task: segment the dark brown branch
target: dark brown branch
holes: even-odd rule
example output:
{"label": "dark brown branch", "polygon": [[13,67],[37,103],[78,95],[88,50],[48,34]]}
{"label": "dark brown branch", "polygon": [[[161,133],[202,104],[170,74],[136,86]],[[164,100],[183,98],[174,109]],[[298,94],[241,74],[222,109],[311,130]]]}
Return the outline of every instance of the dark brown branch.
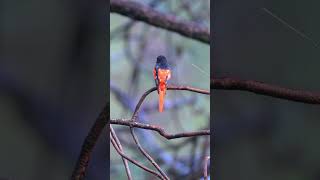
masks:
{"label": "dark brown branch", "polygon": [[208,28],[199,26],[196,23],[188,22],[176,19],[176,17],[158,12],[151,8],[140,3],[132,1],[120,0],[110,0],[110,11],[121,14],[130,18],[147,23],[154,26],[169,30],[190,38],[195,39],[208,44],[210,43],[210,33]]}
{"label": "dark brown branch", "polygon": [[113,137],[111,136],[110,135],[111,142],[113,145],[113,146],[118,153],[118,154],[132,163],[143,169],[148,172],[150,172],[150,173],[155,175],[156,176],[161,179],[163,179],[161,175],[154,171],[148,168],[143,165],[142,165],[136,161],[132,159],[126,155],[121,151],[120,150],[116,145],[116,143]]}
{"label": "dark brown branch", "polygon": [[173,139],[186,137],[190,137],[206,135],[210,135],[210,130],[203,130],[192,132],[187,132],[174,134],[170,134],[166,133],[164,129],[158,126],[154,125],[147,124],[136,122],[130,121],[128,118],[127,120],[123,119],[110,119],[110,124],[114,124],[123,125],[131,127],[133,127],[145,129],[156,131],[162,136],[166,138],[167,139]]}
{"label": "dark brown branch", "polygon": [[[123,152],[122,146],[114,130],[110,124],[110,133],[113,139],[114,139],[117,146],[120,151]],[[129,168],[127,160],[123,157],[122,158],[126,172],[128,179],[128,180],[132,180],[131,172]]]}
{"label": "dark brown branch", "polygon": [[71,179],[76,180],[80,180],[84,179],[86,171],[86,169],[88,165],[92,151],[102,131],[105,126],[109,121],[109,114],[108,112],[109,108],[109,104],[107,104],[96,120],[88,135],[85,139],[77,162],[74,171],[73,171]]}
{"label": "dark brown branch", "polygon": [[318,93],[314,93],[307,91],[290,89],[277,86],[255,81],[249,80],[241,80],[229,78],[219,78],[211,80],[210,88],[212,89],[233,90],[239,90],[252,92],[257,94],[264,95],[287,100],[305,103],[312,104],[320,104],[320,94]]}

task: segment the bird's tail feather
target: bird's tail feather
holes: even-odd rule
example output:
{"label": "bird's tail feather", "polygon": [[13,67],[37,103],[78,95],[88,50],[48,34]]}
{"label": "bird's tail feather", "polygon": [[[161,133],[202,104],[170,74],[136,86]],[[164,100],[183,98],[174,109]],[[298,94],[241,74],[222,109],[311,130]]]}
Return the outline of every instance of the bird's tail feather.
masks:
{"label": "bird's tail feather", "polygon": [[165,93],[166,89],[162,90],[160,90],[159,93],[159,112],[163,112],[164,100]]}

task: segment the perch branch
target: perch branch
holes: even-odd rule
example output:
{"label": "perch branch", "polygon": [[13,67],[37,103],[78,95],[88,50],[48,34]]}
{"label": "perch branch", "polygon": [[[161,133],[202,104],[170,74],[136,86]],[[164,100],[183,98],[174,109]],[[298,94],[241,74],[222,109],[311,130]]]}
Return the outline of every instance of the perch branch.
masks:
{"label": "perch branch", "polygon": [[83,180],[85,176],[87,167],[89,162],[92,151],[102,131],[105,126],[109,121],[109,112],[108,114],[109,108],[109,104],[107,104],[96,120],[89,133],[87,137],[86,137],[82,146],[80,154],[71,178],[73,180]]}
{"label": "perch branch", "polygon": [[[205,90],[192,87],[186,86],[180,86],[168,85],[167,89],[170,90],[182,90],[194,92],[202,94],[210,95],[210,91]],[[144,100],[149,94],[157,89],[155,86],[144,93],[137,104],[132,117],[132,120],[135,120],[139,111],[140,108]]]}
{"label": "perch branch", "polygon": [[235,90],[239,90],[252,92],[257,94],[264,95],[287,100],[305,103],[312,104],[320,104],[320,94],[318,93],[314,93],[307,91],[290,89],[277,86],[261,82],[249,80],[241,80],[229,78],[219,78],[211,80],[210,87],[212,89]]}
{"label": "perch branch", "polygon": [[118,13],[133,19],[147,23],[151,25],[172,31],[180,34],[187,37],[198,40],[205,43],[210,44],[210,33],[208,28],[200,26],[196,23],[179,20],[174,16],[168,15],[157,11],[152,8],[137,2],[124,0],[110,0],[110,12]]}
{"label": "perch branch", "polygon": [[145,129],[156,131],[162,136],[167,139],[173,139],[185,137],[190,137],[206,135],[210,135],[210,130],[203,130],[192,132],[188,132],[173,134],[166,133],[164,129],[158,126],[154,125],[146,124],[137,122],[133,122],[128,119],[110,119],[110,124],[115,124],[127,126],[131,127],[135,127]]}

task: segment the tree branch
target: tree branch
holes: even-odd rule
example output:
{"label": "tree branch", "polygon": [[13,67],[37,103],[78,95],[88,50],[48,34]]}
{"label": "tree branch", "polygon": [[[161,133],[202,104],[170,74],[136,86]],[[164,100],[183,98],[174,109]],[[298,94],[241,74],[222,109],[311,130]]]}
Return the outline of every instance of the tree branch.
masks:
{"label": "tree branch", "polygon": [[[132,126],[130,126],[130,131],[133,138],[136,144],[141,152],[154,166],[166,179],[169,179],[165,173],[164,173],[160,167],[154,160],[143,148],[139,142],[134,132],[134,127]],[[174,86],[172,85],[167,87],[168,90],[185,90],[199,93],[204,94],[210,95],[210,92],[205,90],[200,89],[186,86]],[[138,103],[132,116],[131,120],[133,123],[136,119],[140,108],[144,100],[149,94],[157,89],[158,88],[154,87],[150,89],[143,94]]]}
{"label": "tree branch", "polygon": [[[172,165],[173,167],[172,171],[173,170],[177,171],[180,174],[185,174],[186,171],[189,171],[189,167],[184,164],[185,163],[180,161],[176,161],[172,162],[170,159],[172,158],[167,158],[173,156],[169,153],[162,150],[160,154],[159,153],[160,147],[155,141],[154,136],[150,136],[150,133],[149,133],[145,131],[141,131],[139,132],[141,136],[148,136],[148,138],[144,139],[144,143],[148,144],[153,153],[155,153],[159,154],[158,159],[166,165]],[[130,111],[134,111],[135,109],[136,103],[134,103],[132,99],[126,94],[118,88],[111,82],[110,86],[111,90],[122,105],[125,108],[129,109]],[[141,109],[142,113],[139,114],[139,121],[146,122],[145,107]]]}
{"label": "tree branch", "polygon": [[160,173],[163,177],[162,178],[166,180],[169,180],[169,178],[166,174],[156,162],[150,155],[146,150],[144,150],[139,141],[135,133],[134,134],[134,129],[131,125],[130,130],[131,134],[138,148],[141,152],[151,163]]}
{"label": "tree branch", "polygon": [[241,80],[229,78],[215,78],[217,79],[212,79],[210,85],[210,89],[234,90],[239,90],[252,92],[257,94],[264,95],[287,100],[305,103],[312,104],[320,104],[320,94],[318,93],[314,93],[307,91],[290,89],[277,86],[268,84],[266,83],[249,80]]}
{"label": "tree branch", "polygon": [[172,139],[180,138],[185,137],[190,137],[206,135],[210,135],[210,130],[203,130],[192,132],[185,132],[181,133],[173,134],[166,133],[164,129],[158,126],[154,125],[147,124],[136,122],[130,121],[130,119],[110,119],[110,124],[114,124],[123,125],[130,127],[133,127],[145,129],[156,131],[162,136],[169,140]]}
{"label": "tree branch", "polygon": [[109,108],[109,104],[107,103],[97,119],[96,120],[88,135],[85,139],[77,162],[71,178],[73,180],[83,180],[85,176],[86,170],[87,167],[89,162],[92,151],[102,131],[105,126],[109,121],[109,112],[108,114]]}
{"label": "tree branch", "polygon": [[110,12],[118,13],[133,19],[147,23],[151,25],[172,31],[180,34],[187,37],[198,40],[205,43],[210,44],[210,33],[208,28],[202,27],[195,23],[178,20],[176,17],[162,13],[158,12],[151,8],[140,3],[131,1],[123,0],[110,0]]}
{"label": "tree branch", "polygon": [[[122,146],[114,130],[110,124],[110,133],[113,139],[114,139],[117,146],[120,151],[123,152]],[[128,180],[132,180],[131,172],[129,168],[127,160],[123,157],[122,158],[126,172],[128,179]]]}

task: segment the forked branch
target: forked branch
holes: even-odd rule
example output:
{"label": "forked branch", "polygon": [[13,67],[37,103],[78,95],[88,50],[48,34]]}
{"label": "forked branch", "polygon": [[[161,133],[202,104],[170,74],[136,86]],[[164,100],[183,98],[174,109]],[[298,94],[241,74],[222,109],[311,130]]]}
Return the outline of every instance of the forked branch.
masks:
{"label": "forked branch", "polygon": [[130,119],[110,119],[110,124],[115,124],[122,125],[130,127],[134,127],[144,129],[152,130],[158,132],[160,135],[169,140],[172,139],[188,137],[201,136],[206,135],[210,135],[210,130],[202,130],[191,132],[187,132],[172,134],[167,133],[164,129],[158,126],[154,125],[147,124],[136,122],[130,121]]}
{"label": "forked branch", "polygon": [[[115,145],[118,146],[114,148],[117,148],[119,149],[119,151],[123,152],[122,146],[112,126],[110,124],[110,136],[111,134],[110,138],[111,138],[115,141]],[[125,168],[128,179],[128,180],[132,180],[132,177],[131,172],[129,168],[127,160],[123,157],[122,158]]]}
{"label": "forked branch", "polygon": [[143,165],[142,165],[138,162],[132,159],[123,153],[117,146],[114,138],[112,137],[114,136],[110,136],[111,144],[112,142],[113,146],[120,156],[126,159],[132,163],[136,165],[146,171],[156,176],[161,179],[163,179],[163,177],[161,175],[154,171],[150,169]]}

